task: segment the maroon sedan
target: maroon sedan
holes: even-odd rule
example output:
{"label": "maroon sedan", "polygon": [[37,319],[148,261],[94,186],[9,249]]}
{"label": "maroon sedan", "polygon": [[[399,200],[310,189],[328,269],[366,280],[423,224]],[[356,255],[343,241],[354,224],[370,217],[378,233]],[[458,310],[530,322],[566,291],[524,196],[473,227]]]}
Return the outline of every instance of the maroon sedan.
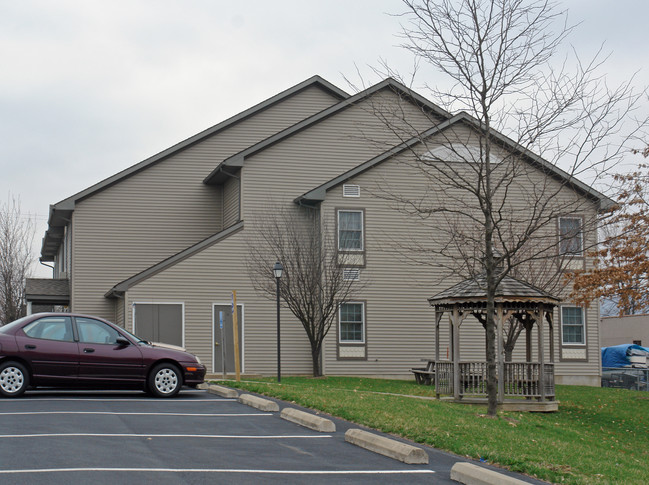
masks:
{"label": "maroon sedan", "polygon": [[114,389],[142,389],[157,397],[171,397],[176,395],[183,385],[195,387],[204,381],[205,368],[197,357],[181,348],[142,340],[114,324],[96,317],[65,313],[41,313],[24,317],[0,328],[0,394],[9,397],[21,396],[28,387],[76,387]]}

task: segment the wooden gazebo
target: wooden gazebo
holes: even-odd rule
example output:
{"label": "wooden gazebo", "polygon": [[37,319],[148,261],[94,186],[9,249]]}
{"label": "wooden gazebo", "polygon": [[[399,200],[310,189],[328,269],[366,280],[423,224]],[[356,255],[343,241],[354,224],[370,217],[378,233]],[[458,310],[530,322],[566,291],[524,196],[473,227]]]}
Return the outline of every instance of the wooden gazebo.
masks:
{"label": "wooden gazebo", "polygon": [[[515,410],[556,411],[558,406],[555,400],[554,371],[554,340],[553,311],[560,300],[531,285],[510,276],[504,276],[497,288],[495,297],[496,357],[498,384],[498,401],[500,409]],[[487,361],[461,360],[460,328],[467,316],[472,316],[485,326],[486,319],[486,277],[482,275],[462,282],[432,297],[428,301],[435,309],[435,357],[431,365],[437,397],[451,394],[456,402],[485,402],[487,385]],[[508,318],[514,318],[524,327],[526,347],[525,362],[505,362],[503,327]],[[444,313],[449,315],[450,357],[440,361],[440,326]],[[533,360],[533,326],[537,328],[537,353]],[[546,355],[546,346],[549,347],[549,356]]]}

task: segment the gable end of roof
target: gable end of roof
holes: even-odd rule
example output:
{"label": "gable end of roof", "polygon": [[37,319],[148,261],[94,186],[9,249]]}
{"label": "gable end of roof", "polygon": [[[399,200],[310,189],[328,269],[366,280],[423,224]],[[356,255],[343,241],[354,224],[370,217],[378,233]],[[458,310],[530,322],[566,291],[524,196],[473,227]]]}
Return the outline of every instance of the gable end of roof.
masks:
{"label": "gable end of roof", "polygon": [[242,164],[246,158],[254,155],[334,115],[383,89],[388,89],[419,107],[445,119],[451,118],[450,114],[441,108],[392,78],[388,78],[308,118],[297,123],[222,161],[203,181],[206,184],[220,183],[223,178],[222,173],[226,167]]}
{"label": "gable end of roof", "polygon": [[171,156],[204,140],[281,102],[311,87],[316,86],[340,100],[348,99],[349,94],[318,75],[314,75],[310,78],[265,100],[260,103],[168,148],[77,193],[50,206],[48,228],[43,239],[41,250],[41,261],[53,261],[61,241],[61,237],[56,234],[56,227],[64,227],[68,222],[75,207],[76,203],[101,191],[141,171],[162,161]]}
{"label": "gable end of roof", "polygon": [[[325,200],[326,192],[358,175],[395,156],[425,139],[448,128],[457,123],[465,123],[475,129],[481,128],[480,122],[467,113],[463,111],[424,132],[420,135],[410,139],[340,175],[294,199],[295,203],[301,205],[313,205]],[[509,149],[519,153],[533,163],[543,168],[550,175],[570,185],[586,196],[598,202],[599,210],[603,211],[615,206],[615,202],[608,197],[547,161],[538,155],[528,150],[506,136],[494,130],[491,134],[497,142]]]}

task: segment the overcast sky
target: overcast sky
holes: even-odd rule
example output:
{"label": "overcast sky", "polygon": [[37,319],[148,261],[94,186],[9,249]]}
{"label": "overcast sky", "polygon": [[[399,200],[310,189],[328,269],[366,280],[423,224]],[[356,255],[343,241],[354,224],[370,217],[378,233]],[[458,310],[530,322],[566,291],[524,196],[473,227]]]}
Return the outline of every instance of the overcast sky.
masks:
{"label": "overcast sky", "polygon": [[[235,1],[207,0],[19,0],[0,0],[0,196],[4,202],[10,194],[20,198],[23,212],[38,221],[34,251],[39,251],[46,224],[49,206],[93,184],[310,77],[316,73],[349,92],[353,91],[345,79],[375,83],[380,79],[369,69],[383,59],[405,74],[413,63],[408,53],[397,45],[401,19],[390,15],[403,11],[400,0],[257,0]],[[649,50],[647,46],[646,20],[649,16],[649,3],[644,0],[571,0],[563,2],[572,22],[582,22],[570,40],[581,53],[592,54],[603,42],[611,56],[607,65],[610,78],[615,84],[639,70],[636,85],[649,86]],[[414,85],[435,84],[433,79],[417,79]],[[40,266],[38,276],[48,276],[52,273]]]}

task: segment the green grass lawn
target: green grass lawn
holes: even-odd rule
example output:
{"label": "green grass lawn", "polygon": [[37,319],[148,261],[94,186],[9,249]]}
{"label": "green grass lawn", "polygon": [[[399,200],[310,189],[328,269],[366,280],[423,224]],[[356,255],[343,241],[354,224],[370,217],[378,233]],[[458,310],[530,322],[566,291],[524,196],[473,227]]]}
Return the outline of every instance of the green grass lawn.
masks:
{"label": "green grass lawn", "polygon": [[442,401],[413,398],[408,396],[434,396],[432,387],[418,385],[412,381],[338,377],[315,378],[297,377],[284,377],[280,385],[268,377],[239,382],[226,381],[221,384],[275,397],[326,413],[360,424],[475,459],[479,459],[552,482],[572,484],[595,483],[628,484],[649,482],[649,393],[616,389],[569,386],[557,386],[556,393],[560,404],[558,413],[535,413],[501,412],[496,419],[485,417],[486,406],[462,405]]}

